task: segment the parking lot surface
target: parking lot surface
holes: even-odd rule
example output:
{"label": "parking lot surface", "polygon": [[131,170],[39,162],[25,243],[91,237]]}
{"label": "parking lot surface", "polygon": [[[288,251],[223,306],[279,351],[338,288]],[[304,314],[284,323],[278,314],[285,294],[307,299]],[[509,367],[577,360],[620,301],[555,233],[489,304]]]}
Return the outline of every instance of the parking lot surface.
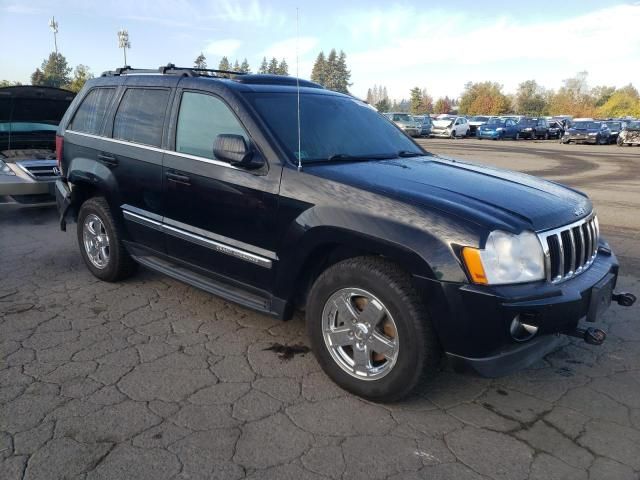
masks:
{"label": "parking lot surface", "polygon": [[[32,210],[0,207],[0,480],[75,478],[98,479],[322,479],[548,479],[637,480],[640,469],[640,328],[636,308],[611,307],[601,323],[610,336],[602,347],[592,347],[573,339],[528,370],[501,379],[486,379],[444,371],[422,386],[420,393],[398,404],[379,405],[365,402],[337,388],[321,371],[310,352],[287,357],[270,348],[279,345],[308,345],[301,314],[288,322],[273,320],[141,268],[136,277],[119,284],[105,284],[92,277],[81,261],[73,226],[68,233],[58,231],[54,209]],[[618,253],[622,264],[621,289],[640,293],[640,149],[557,144],[553,142],[504,142],[420,139],[431,152],[533,173],[585,190],[594,200],[604,234]]]}

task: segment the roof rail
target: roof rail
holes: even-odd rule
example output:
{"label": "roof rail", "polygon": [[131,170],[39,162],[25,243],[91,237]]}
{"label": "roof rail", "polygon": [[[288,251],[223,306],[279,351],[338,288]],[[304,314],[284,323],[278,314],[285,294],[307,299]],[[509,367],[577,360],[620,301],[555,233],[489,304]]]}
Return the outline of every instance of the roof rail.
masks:
{"label": "roof rail", "polygon": [[169,75],[194,76],[200,76],[214,74],[214,76],[246,75],[242,72],[216,69],[210,69],[191,67],[176,67],[174,64],[170,63],[165,66],[161,66],[156,69],[139,69],[128,66],[121,67],[111,71],[104,71],[101,76],[105,77],[110,76],[116,76],[132,74],[164,74]]}

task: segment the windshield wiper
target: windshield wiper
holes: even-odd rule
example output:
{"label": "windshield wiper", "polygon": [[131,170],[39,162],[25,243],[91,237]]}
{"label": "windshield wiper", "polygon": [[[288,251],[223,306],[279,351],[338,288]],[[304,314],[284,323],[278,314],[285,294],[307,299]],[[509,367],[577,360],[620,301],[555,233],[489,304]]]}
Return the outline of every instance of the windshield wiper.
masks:
{"label": "windshield wiper", "polygon": [[424,156],[424,154],[420,152],[417,152],[405,150],[400,150],[402,151],[397,152],[397,156],[401,158],[406,158],[413,157]]}
{"label": "windshield wiper", "polygon": [[330,156],[326,159],[327,162],[340,161],[360,161],[377,160],[394,158],[394,155],[384,154],[357,155],[352,155],[341,153],[339,154],[334,154]]}

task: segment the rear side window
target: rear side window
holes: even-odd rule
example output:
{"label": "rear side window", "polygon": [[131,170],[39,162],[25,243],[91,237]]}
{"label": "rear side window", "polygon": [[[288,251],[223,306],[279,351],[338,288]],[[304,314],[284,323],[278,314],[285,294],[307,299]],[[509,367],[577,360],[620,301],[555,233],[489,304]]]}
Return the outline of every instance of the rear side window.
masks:
{"label": "rear side window", "polygon": [[249,138],[246,132],[234,114],[224,102],[216,97],[210,95],[191,92],[185,92],[182,96],[176,131],[176,152],[184,153],[206,158],[214,159],[213,148],[216,137],[220,134],[234,134],[243,136],[249,144]]}
{"label": "rear side window", "polygon": [[162,144],[162,133],[165,115],[170,93],[168,89],[153,89],[131,88],[125,92],[115,117],[113,131],[113,138],[158,147]]}
{"label": "rear side window", "polygon": [[69,127],[71,130],[94,134],[100,134],[107,111],[114,94],[115,88],[95,88],[88,93],[77,110]]}

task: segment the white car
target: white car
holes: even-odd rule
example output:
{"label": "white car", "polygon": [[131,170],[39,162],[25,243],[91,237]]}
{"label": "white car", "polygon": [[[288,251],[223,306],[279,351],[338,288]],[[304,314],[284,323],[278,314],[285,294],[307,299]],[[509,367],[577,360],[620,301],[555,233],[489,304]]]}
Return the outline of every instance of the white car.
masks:
{"label": "white car", "polygon": [[450,115],[452,116],[439,116],[435,121],[434,119],[431,132],[431,136],[440,137],[451,137],[449,138],[466,137],[470,127],[468,122],[465,117]]}

